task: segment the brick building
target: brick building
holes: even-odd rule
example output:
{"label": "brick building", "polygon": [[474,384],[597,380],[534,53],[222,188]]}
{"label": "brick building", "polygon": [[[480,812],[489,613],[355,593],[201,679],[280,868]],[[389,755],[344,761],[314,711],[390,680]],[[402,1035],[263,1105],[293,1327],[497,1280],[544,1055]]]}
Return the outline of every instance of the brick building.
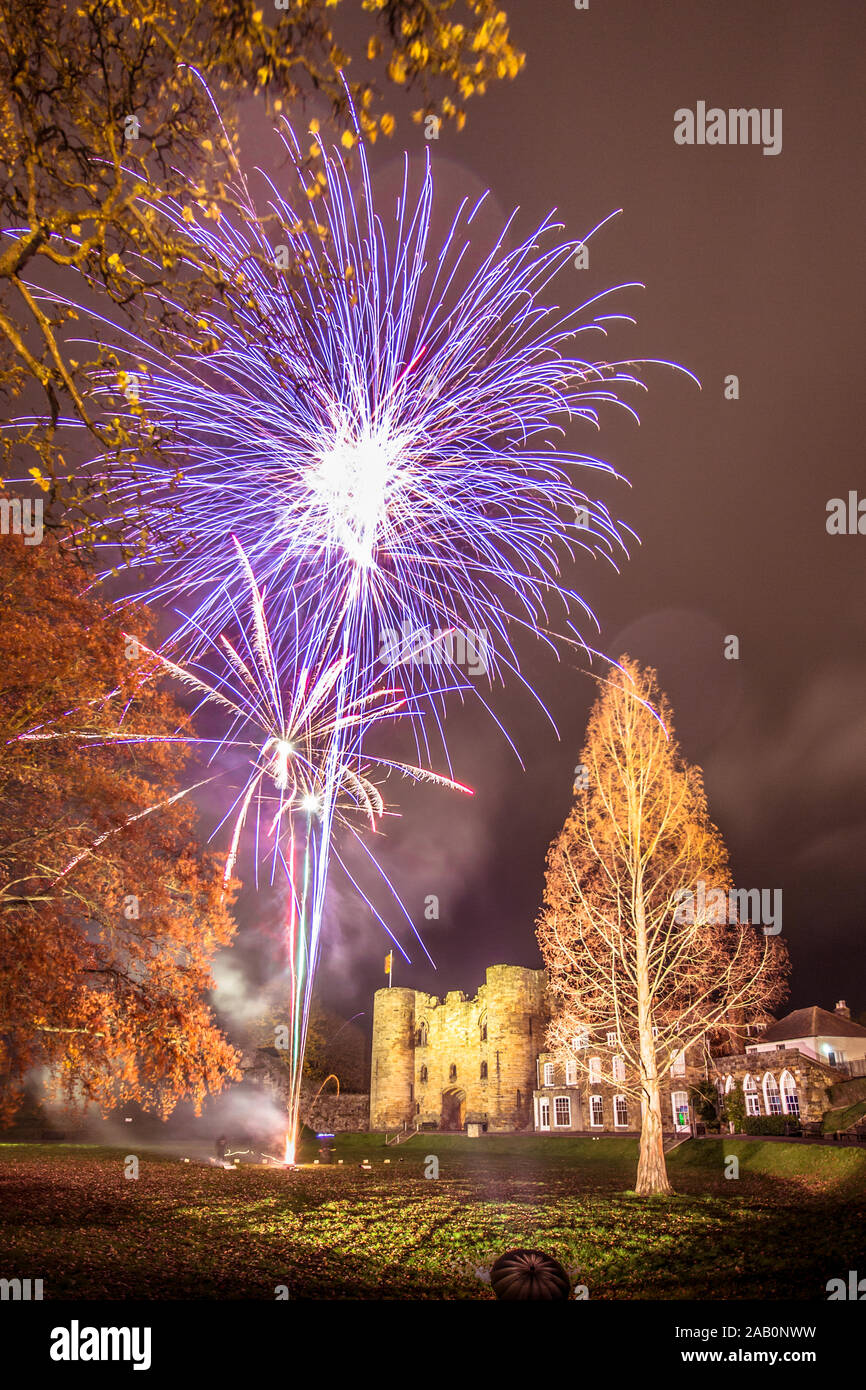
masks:
{"label": "brick building", "polygon": [[[678,1057],[662,1085],[662,1121],[667,1132],[690,1132],[695,1116],[690,1094],[694,1087],[707,1080],[714,1085],[721,1102],[736,1085],[743,1089],[746,1115],[751,1118],[787,1116],[817,1125],[831,1106],[830,1088],[849,1077],[866,1074],[866,1028],[852,1021],[845,1001],[840,1001],[833,1012],[815,1006],[794,1012],[764,1028],[741,1023],[696,1044]],[[626,1065],[618,1050],[615,1031],[601,1035],[582,1035],[572,1040],[572,1060],[562,1060],[545,1051],[539,1055],[537,1087],[533,1095],[534,1127],[541,1133],[639,1133],[641,1121],[639,1102],[626,1094]]]}
{"label": "brick building", "polygon": [[[473,999],[455,990],[442,998],[406,988],[380,989],[374,1002],[370,1114],[371,1130],[412,1128],[480,1132],[532,1131],[564,1134],[637,1134],[641,1123],[639,1100],[628,1094],[626,1065],[614,1031],[573,1038],[571,1058],[555,1057],[544,1048],[549,1015],[544,971],[501,965],[488,967],[485,981]],[[747,1116],[790,1116],[815,1124],[831,1106],[831,1087],[850,1076],[866,1075],[866,1029],[853,1022],[842,1000],[833,1012],[815,1007],[799,1010],[763,1029],[739,1020],[677,1058],[662,1087],[662,1122],[667,1133],[690,1132],[695,1119],[691,1090],[700,1083],[712,1082],[721,1098],[737,1084],[743,1089]]]}

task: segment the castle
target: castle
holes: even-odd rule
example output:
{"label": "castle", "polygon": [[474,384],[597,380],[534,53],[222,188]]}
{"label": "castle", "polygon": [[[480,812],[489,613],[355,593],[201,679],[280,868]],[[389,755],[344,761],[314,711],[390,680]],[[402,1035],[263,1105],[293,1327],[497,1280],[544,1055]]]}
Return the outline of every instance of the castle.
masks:
{"label": "castle", "polygon": [[[490,966],[475,999],[453,990],[442,998],[408,988],[382,988],[374,996],[369,1129],[463,1131],[467,1133],[533,1131],[543,1133],[636,1134],[642,1125],[639,1104],[626,1093],[626,1073],[614,1030],[572,1038],[572,1059],[555,1057],[546,1050],[546,1032],[550,1017],[545,971],[506,965]],[[663,1125],[668,1134],[690,1133],[696,1121],[693,1087],[710,1080],[721,1098],[736,1085],[742,1087],[747,1117],[782,1116],[816,1127],[833,1104],[833,1088],[856,1077],[866,1097],[866,1029],[852,1020],[843,1000],[833,1012],[816,1007],[798,1010],[765,1028],[745,1024],[699,1042],[677,1058],[662,1086]],[[575,1059],[580,1052],[588,1065],[579,1068]]]}
{"label": "castle", "polygon": [[371,1073],[370,1126],[373,1131],[409,1127],[461,1130],[470,1126],[496,1133],[532,1128],[533,1096],[537,1083],[537,1059],[544,1044],[549,1015],[545,995],[546,978],[544,971],[496,964],[486,970],[486,980],[473,1000],[456,990],[441,998],[408,988],[385,988],[375,992]]}

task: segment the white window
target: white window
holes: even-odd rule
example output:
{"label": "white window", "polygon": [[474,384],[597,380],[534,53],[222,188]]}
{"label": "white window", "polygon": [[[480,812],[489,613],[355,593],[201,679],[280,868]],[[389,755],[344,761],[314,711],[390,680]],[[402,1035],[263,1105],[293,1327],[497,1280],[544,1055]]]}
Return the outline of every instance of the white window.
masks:
{"label": "white window", "polygon": [[687,1093],[682,1091],[672,1092],[671,1099],[674,1124],[677,1130],[688,1130],[690,1126],[689,1109]]}
{"label": "white window", "polygon": [[571,1102],[569,1097],[557,1096],[554,1102],[554,1121],[555,1127],[570,1127],[571,1123]]}
{"label": "white window", "polygon": [[554,1083],[554,1063],[544,1063],[543,1068],[543,1082],[544,1086],[552,1086]]}
{"label": "white window", "polygon": [[800,1105],[796,1082],[791,1072],[786,1070],[780,1078],[780,1087],[783,1100],[784,1113],[796,1116],[800,1116]]}
{"label": "white window", "polygon": [[757,1087],[754,1078],[749,1074],[747,1074],[743,1083],[746,1111],[747,1116],[760,1116],[761,1112],[759,1098],[757,1092]]}
{"label": "white window", "polygon": [[590,1097],[590,1121],[591,1127],[603,1127],[603,1104],[601,1095],[594,1095]]}
{"label": "white window", "polygon": [[614,1096],[614,1122],[616,1127],[628,1127],[628,1115],[627,1102],[625,1097],[621,1095]]}
{"label": "white window", "polygon": [[589,1036],[587,1032],[582,1032],[571,1038],[571,1046],[573,1051],[578,1051],[588,1046]]}
{"label": "white window", "polygon": [[625,1061],[621,1056],[615,1056],[612,1062],[612,1074],[614,1082],[622,1084],[625,1080]]}
{"label": "white window", "polygon": [[686,1070],[685,1055],[685,1051],[680,1051],[674,1057],[671,1068],[671,1074],[674,1076],[683,1076]]}
{"label": "white window", "polygon": [[577,1084],[577,1064],[573,1061],[567,1061],[565,1068],[565,1084],[571,1086]]}
{"label": "white window", "polygon": [[764,1077],[763,1084],[763,1089],[765,1105],[765,1111],[767,1115],[782,1115],[782,1105],[778,1085],[772,1073],[767,1072]]}
{"label": "white window", "polygon": [[618,1039],[616,1031],[608,1031],[606,1036],[607,1047],[616,1047]]}
{"label": "white window", "polygon": [[589,1083],[596,1084],[601,1081],[601,1059],[597,1057],[589,1058]]}
{"label": "white window", "polygon": [[733,1090],[735,1084],[733,1075],[728,1074],[724,1087],[724,1093],[727,1094]]}
{"label": "white window", "polygon": [[540,1098],[538,1104],[538,1126],[540,1130],[550,1130],[550,1103],[548,1098]]}

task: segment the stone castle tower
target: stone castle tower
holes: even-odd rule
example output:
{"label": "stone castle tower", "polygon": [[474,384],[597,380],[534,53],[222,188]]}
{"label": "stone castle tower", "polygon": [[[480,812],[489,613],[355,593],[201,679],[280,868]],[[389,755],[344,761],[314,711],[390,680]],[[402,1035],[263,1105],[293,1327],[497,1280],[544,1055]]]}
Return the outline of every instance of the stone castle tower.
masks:
{"label": "stone castle tower", "polygon": [[486,980],[473,1000],[456,990],[441,998],[407,988],[382,988],[374,996],[370,1130],[418,1127],[460,1130],[469,1122],[495,1133],[531,1128],[537,1057],[545,1045],[545,1030],[549,1020],[545,971],[498,964],[486,970]]}

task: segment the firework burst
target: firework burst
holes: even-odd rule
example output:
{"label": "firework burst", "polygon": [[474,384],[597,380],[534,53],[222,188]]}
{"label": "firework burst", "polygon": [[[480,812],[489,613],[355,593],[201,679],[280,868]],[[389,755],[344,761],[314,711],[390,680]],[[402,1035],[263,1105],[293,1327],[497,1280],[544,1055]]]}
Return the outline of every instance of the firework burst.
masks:
{"label": "firework burst", "polygon": [[[90,462],[92,472],[112,478],[107,498],[116,525],[137,540],[143,503],[150,513],[154,536],[142,560],[149,597],[182,597],[193,610],[187,636],[222,630],[238,580],[228,533],[236,533],[281,622],[280,600],[308,609],[308,641],[327,661],[350,647],[362,666],[375,659],[389,631],[484,633],[491,681],[518,669],[512,636],[521,626],[546,639],[578,639],[590,611],[561,578],[563,565],[581,549],[616,562],[632,533],[575,483],[587,469],[614,473],[600,458],[557,448],[565,427],[576,419],[596,427],[605,405],[625,407],[645,363],[604,361],[579,354],[578,344],[626,316],[609,307],[617,287],[564,314],[551,305],[552,282],[584,243],[568,241],[550,217],[521,241],[512,218],[472,270],[471,238],[480,203],[463,202],[441,244],[431,231],[435,189],[429,151],[419,192],[411,194],[408,159],[392,219],[378,213],[363,145],[353,176],[340,155],[316,145],[324,186],[314,183],[290,126],[281,131],[297,191],[284,196],[267,177],[258,202],[237,168],[233,215],[208,219],[194,200],[154,200],[152,213],[172,220],[216,269],[220,292],[200,329],[210,335],[215,350],[205,358],[179,338],[168,355],[128,337],[129,369],[103,373],[93,385],[107,412],[134,424],[137,410],[174,441],[175,467],[139,458],[126,472],[103,457]],[[406,678],[428,684],[422,662]]]}
{"label": "firework burst", "polygon": [[[402,691],[377,690],[372,671],[391,665],[394,633],[420,634],[421,647],[443,632],[483,641],[488,683],[521,674],[514,641],[521,628],[547,643],[583,644],[582,627],[595,618],[562,574],[581,550],[616,563],[632,533],[575,481],[589,471],[615,472],[603,459],[561,448],[564,431],[573,421],[596,427],[605,406],[630,406],[644,364],[581,356],[581,343],[626,316],[609,307],[619,286],[564,314],[551,303],[553,281],[581,249],[550,217],[521,240],[513,215],[479,259],[472,243],[480,202],[463,201],[441,243],[432,233],[433,175],[429,151],[418,191],[412,194],[408,160],[394,210],[378,211],[363,146],[353,170],[315,139],[316,179],[292,129],[281,132],[296,184],[286,195],[263,174],[264,198],[257,200],[236,167],[232,215],[206,217],[192,183],[188,200],[141,197],[149,215],[170,218],[213,267],[217,289],[209,316],[163,351],[104,320],[129,363],[96,374],[91,391],[107,415],[134,426],[141,412],[160,438],[170,437],[175,458],[91,459],[112,524],[134,549],[144,508],[150,518],[139,592],[151,599],[182,599],[185,616],[171,641],[179,659],[155,658],[233,721],[217,749],[236,748],[241,727],[253,753],[245,786],[228,814],[235,817],[229,860],[233,864],[248,815],[256,807],[256,842],[264,822],[271,865],[282,864],[291,887],[289,924],[298,1028],[298,1083],[335,819],[350,809],[376,823],[384,804],[365,747],[371,725],[402,710],[429,758],[426,712],[439,722],[446,693],[473,689],[452,654],[439,651],[445,675],[423,660],[402,663]],[[239,643],[227,641],[246,593],[252,617]],[[217,645],[224,667],[207,681],[195,664]],[[379,766],[422,777],[424,769],[379,762]],[[208,336],[213,350],[204,358],[195,334]]]}

